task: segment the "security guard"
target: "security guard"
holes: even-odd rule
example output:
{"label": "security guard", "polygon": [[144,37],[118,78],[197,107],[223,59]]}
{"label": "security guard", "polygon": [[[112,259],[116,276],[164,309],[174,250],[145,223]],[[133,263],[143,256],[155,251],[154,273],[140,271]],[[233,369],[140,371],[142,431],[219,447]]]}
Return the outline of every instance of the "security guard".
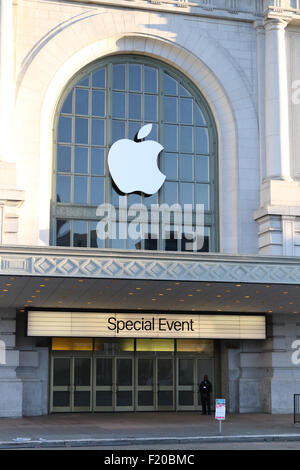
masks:
{"label": "security guard", "polygon": [[199,386],[199,390],[201,398],[202,410],[202,414],[204,415],[208,413],[210,416],[211,412],[211,404],[210,397],[212,390],[212,385],[210,381],[208,380],[208,376],[204,374],[204,378],[203,380],[200,384]]}

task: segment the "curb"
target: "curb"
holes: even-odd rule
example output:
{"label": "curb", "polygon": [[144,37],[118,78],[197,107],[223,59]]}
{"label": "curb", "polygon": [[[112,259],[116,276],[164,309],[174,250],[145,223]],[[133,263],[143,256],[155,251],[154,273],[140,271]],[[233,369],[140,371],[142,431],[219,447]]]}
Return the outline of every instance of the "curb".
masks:
{"label": "curb", "polygon": [[12,441],[4,441],[0,442],[0,449],[44,448],[55,447],[64,447],[115,446],[149,445],[162,444],[213,443],[253,442],[291,441],[300,441],[300,434],[264,434],[262,435],[242,435],[222,436],[218,435],[214,436],[185,437],[133,438],[99,439],[67,439],[57,440],[59,439],[49,440],[43,439],[18,442]]}

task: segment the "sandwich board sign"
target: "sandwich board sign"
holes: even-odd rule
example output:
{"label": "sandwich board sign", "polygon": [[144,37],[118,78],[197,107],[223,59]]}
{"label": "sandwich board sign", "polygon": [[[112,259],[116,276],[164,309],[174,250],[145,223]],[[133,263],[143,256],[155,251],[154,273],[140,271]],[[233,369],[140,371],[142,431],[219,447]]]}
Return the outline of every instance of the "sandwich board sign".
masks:
{"label": "sandwich board sign", "polygon": [[219,431],[220,435],[222,431],[222,421],[226,420],[225,419],[226,411],[226,400],[224,399],[216,399],[215,408],[215,419],[218,420],[219,424]]}

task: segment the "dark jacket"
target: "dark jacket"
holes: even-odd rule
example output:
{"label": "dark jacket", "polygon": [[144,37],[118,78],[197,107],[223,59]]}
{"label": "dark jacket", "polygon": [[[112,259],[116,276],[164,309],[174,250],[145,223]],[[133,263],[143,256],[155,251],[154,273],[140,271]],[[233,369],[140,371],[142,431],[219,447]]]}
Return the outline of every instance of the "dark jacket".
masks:
{"label": "dark jacket", "polygon": [[209,396],[212,391],[212,386],[211,382],[207,380],[204,380],[200,383],[199,387],[199,391],[201,395],[204,395]]}

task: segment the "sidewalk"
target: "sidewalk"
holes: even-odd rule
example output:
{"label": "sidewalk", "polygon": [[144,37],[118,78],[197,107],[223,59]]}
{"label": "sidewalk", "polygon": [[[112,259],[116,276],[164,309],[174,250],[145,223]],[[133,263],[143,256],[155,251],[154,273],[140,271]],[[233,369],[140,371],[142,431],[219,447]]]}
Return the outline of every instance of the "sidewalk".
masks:
{"label": "sidewalk", "polygon": [[213,416],[203,416],[199,413],[188,412],[166,413],[139,412],[137,413],[114,413],[76,414],[55,414],[47,416],[28,417],[16,419],[6,418],[0,418],[0,448],[16,447],[20,448],[29,447],[101,445],[119,445],[167,443],[220,442],[226,442],[288,440],[300,440],[300,426],[293,425],[293,415],[247,414],[228,415],[222,426],[222,435],[219,435],[218,423]]}

